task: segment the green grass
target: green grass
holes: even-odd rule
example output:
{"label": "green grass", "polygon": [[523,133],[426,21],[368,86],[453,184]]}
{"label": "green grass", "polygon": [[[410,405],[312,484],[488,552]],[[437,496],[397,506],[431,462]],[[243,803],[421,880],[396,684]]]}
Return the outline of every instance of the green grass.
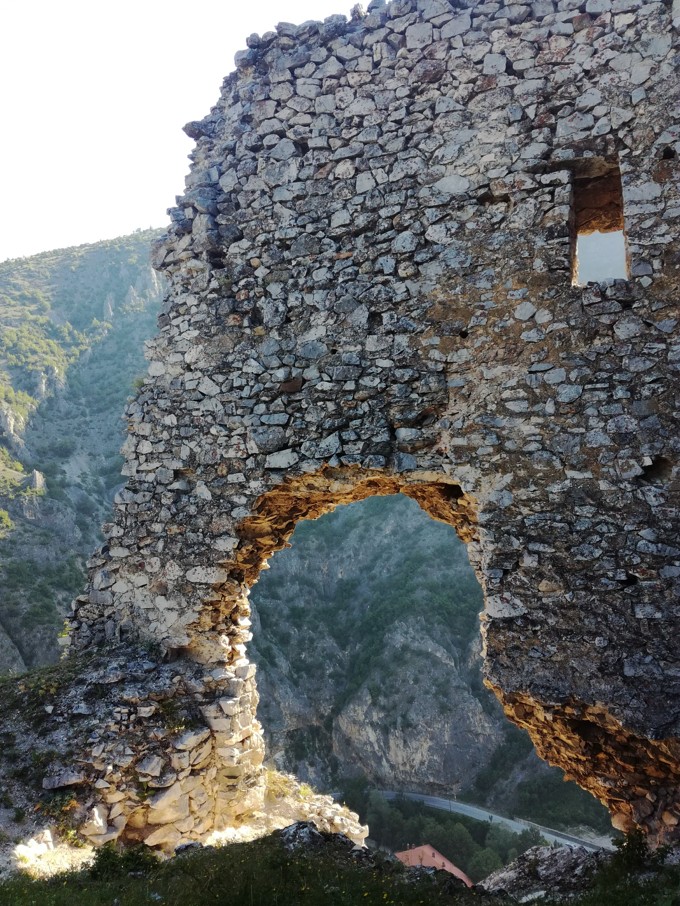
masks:
{"label": "green grass", "polygon": [[668,868],[655,873],[646,879],[638,879],[622,876],[612,880],[606,871],[597,879],[592,890],[575,900],[564,900],[571,906],[680,906],[680,871],[676,868]]}
{"label": "green grass", "polygon": [[[479,895],[464,890],[452,895],[449,891],[449,876],[423,879],[415,883],[399,864],[377,854],[374,866],[366,868],[354,863],[344,847],[332,844],[290,854],[274,835],[248,844],[235,844],[221,849],[192,852],[157,866],[134,851],[121,858],[106,851],[89,871],[60,876],[48,881],[34,881],[22,876],[0,884],[0,902],[5,906],[137,906],[160,903],[170,906],[205,906],[221,904],[236,906],[347,906],[352,903],[373,906],[434,906],[441,904],[465,906],[479,901]],[[502,901],[485,897],[483,901],[491,906]]]}
{"label": "green grass", "polygon": [[[46,881],[17,876],[0,884],[0,903],[5,906],[149,906],[159,903],[171,906],[334,906],[436,906],[470,906],[476,902],[492,906],[506,906],[514,901],[463,890],[444,873],[416,878],[383,854],[374,852],[371,866],[350,856],[348,848],[336,842],[290,853],[284,849],[277,834],[251,843],[193,851],[161,864],[143,847],[118,853],[110,846],[99,851],[95,862],[88,870],[54,877]],[[568,903],[572,906],[678,906],[680,902],[680,868],[664,868],[650,858],[637,859],[624,851],[593,879],[590,889],[580,896],[563,901],[548,894],[540,902],[545,906]]]}

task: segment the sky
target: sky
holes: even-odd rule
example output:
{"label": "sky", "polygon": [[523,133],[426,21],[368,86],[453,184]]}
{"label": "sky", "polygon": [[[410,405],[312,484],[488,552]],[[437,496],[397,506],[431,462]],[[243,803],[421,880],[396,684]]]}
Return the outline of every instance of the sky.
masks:
{"label": "sky", "polygon": [[117,236],[168,222],[166,210],[183,190],[189,153],[195,143],[183,134],[182,125],[205,116],[217,100],[223,78],[234,69],[233,58],[252,32],[265,33],[282,21],[297,23],[341,13],[348,16],[354,0],[114,0],[7,0],[0,4],[0,167],[1,180],[0,261]]}
{"label": "sky", "polygon": [[597,282],[608,279],[628,279],[628,272],[626,242],[623,230],[618,230],[607,233],[602,233],[598,231],[588,234],[579,234],[577,238],[577,262],[576,285],[584,285],[590,282]]}

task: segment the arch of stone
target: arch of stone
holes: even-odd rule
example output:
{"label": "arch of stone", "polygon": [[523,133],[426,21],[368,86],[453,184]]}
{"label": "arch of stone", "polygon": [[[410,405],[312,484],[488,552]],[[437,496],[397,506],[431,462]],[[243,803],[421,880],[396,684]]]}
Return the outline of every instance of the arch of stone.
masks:
{"label": "arch of stone", "polygon": [[[93,558],[89,589],[75,604],[71,635],[75,650],[142,642],[159,645],[172,667],[175,698],[195,709],[192,727],[169,732],[159,708],[129,707],[115,734],[102,735],[88,769],[94,782],[124,745],[91,838],[195,839],[256,807],[261,790],[262,749],[253,666],[248,662],[248,591],[269,555],[285,544],[297,520],[372,494],[405,492],[464,538],[484,591],[485,674],[512,720],[529,730],[538,752],[607,803],[621,829],[639,825],[655,840],[677,837],[680,714],[677,375],[679,166],[678,26],[669,5],[612,0],[458,3],[441,0],[376,0],[363,12],[250,37],[209,116],[185,128],[196,141],[190,176],[153,261],[169,282],[145,384],[129,408],[124,490],[118,494],[105,545]],[[591,224],[605,194],[601,223],[621,227],[610,200],[622,197],[630,279],[572,287],[575,183]],[[152,764],[162,792],[143,802],[133,792]],[[597,191],[600,175],[621,181],[614,193]],[[153,698],[153,679],[142,680],[137,702]]]}

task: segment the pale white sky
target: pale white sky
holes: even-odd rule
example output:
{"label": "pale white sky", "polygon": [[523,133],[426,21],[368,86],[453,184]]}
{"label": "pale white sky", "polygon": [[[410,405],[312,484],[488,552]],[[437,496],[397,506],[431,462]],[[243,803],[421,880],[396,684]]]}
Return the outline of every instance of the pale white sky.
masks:
{"label": "pale white sky", "polygon": [[90,0],[6,0],[0,4],[0,169],[1,179],[0,260],[122,235],[135,229],[167,224],[166,210],[182,192],[192,143],[180,129],[186,122],[203,117],[218,98],[222,78],[234,69],[233,58],[251,32],[265,33],[281,21],[299,23],[349,11],[355,0],[120,0],[105,4]]}

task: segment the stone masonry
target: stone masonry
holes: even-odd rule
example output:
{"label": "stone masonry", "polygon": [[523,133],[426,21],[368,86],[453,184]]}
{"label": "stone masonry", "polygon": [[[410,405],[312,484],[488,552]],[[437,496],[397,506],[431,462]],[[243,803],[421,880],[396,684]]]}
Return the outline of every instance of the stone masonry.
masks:
{"label": "stone masonry", "polygon": [[[100,739],[87,776],[108,793],[86,828],[92,839],[135,838],[167,847],[238,820],[261,798],[263,754],[253,665],[248,661],[248,590],[272,553],[285,546],[296,522],[369,495],[403,492],[459,531],[484,589],[485,676],[513,720],[529,730],[538,752],[607,803],[619,828],[642,827],[654,841],[680,838],[680,720],[678,470],[678,316],[680,192],[680,0],[546,0],[474,3],[446,0],[373,0],[367,10],[250,37],[209,116],[185,128],[196,141],[191,172],[153,261],[170,283],[145,383],[129,408],[124,490],[118,494],[105,546],[93,557],[89,590],[73,606],[72,647],[88,651],[110,642],[160,647],[177,709],[194,708],[191,729],[159,732],[157,706],[122,709],[116,734]],[[624,227],[631,279],[572,286],[576,232]],[[132,719],[154,750],[140,762],[129,725]],[[157,793],[145,802],[129,792],[151,778]],[[155,691],[141,670],[136,701]]]}

